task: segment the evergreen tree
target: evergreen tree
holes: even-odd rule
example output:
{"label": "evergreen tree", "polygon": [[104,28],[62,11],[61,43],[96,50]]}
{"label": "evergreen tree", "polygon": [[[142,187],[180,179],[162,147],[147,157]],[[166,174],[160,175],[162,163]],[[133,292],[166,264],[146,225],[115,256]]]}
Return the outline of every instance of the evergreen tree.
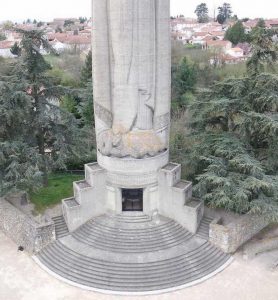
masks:
{"label": "evergreen tree", "polygon": [[274,64],[277,60],[278,47],[277,43],[273,42],[273,37],[278,35],[278,29],[267,29],[263,20],[258,22],[257,26],[254,27],[249,36],[249,40],[251,44],[252,48],[252,55],[247,62],[247,66],[249,73],[255,75],[265,70],[265,66],[273,68],[275,64]]}
{"label": "evergreen tree", "polygon": [[43,26],[45,24],[41,21],[40,20],[37,24],[38,29],[39,28]]}
{"label": "evergreen tree", "polygon": [[184,57],[179,65],[172,68],[172,106],[173,110],[180,109],[178,108],[184,109],[189,103],[192,98],[192,92],[194,91],[197,80],[197,73],[196,66],[185,57]]}
{"label": "evergreen tree", "polygon": [[266,26],[264,19],[261,18],[261,20],[260,18],[255,27],[255,29],[259,27],[260,28],[265,28]]}
{"label": "evergreen tree", "polygon": [[86,57],[85,63],[81,71],[81,76],[80,80],[82,87],[82,88],[79,94],[80,94],[80,101],[79,105],[78,110],[81,116],[82,123],[86,126],[92,127],[94,123],[94,117],[93,96],[92,71],[92,51],[90,50]]}
{"label": "evergreen tree", "polygon": [[203,3],[199,4],[196,8],[195,13],[197,16],[199,24],[200,23],[205,23],[209,21],[208,11],[208,7],[207,7],[206,3]]}
{"label": "evergreen tree", "polygon": [[[255,72],[250,72],[241,78],[224,80],[216,83],[208,90],[200,94],[190,108],[192,118],[190,124],[191,132],[187,141],[187,145],[194,145],[186,150],[187,160],[187,166],[196,182],[194,193],[204,199],[207,204],[213,207],[221,207],[241,213],[262,213],[272,220],[278,220],[278,107],[278,78],[276,74],[259,72],[258,67]],[[261,64],[268,60],[268,56],[259,55],[255,50],[250,60],[254,65]],[[267,47],[261,52],[265,53],[270,45],[266,43]]]}
{"label": "evergreen tree", "polygon": [[225,23],[232,15],[232,11],[231,6],[229,3],[224,3],[222,6],[218,7],[218,10],[217,21],[221,24]]}
{"label": "evergreen tree", "polygon": [[81,117],[82,124],[86,127],[90,127],[92,130],[94,127],[94,113],[93,94],[93,88],[92,81],[88,81],[85,87],[79,92],[80,100],[78,107],[78,111]]}
{"label": "evergreen tree", "polygon": [[244,27],[241,21],[238,21],[231,27],[226,31],[225,35],[225,39],[230,41],[234,45],[236,45],[241,42],[245,42],[247,38],[246,36]]}
{"label": "evergreen tree", "polygon": [[87,55],[85,61],[85,63],[81,71],[81,83],[83,86],[87,86],[88,81],[92,82],[92,51],[90,50]]}
{"label": "evergreen tree", "polygon": [[70,19],[68,19],[64,21],[64,27],[71,27],[69,26],[74,25],[74,21]]}
{"label": "evergreen tree", "polygon": [[11,187],[22,188],[33,187],[34,181],[38,182],[38,177],[43,176],[43,184],[47,184],[48,171],[58,168],[64,168],[68,155],[77,155],[77,150],[81,142],[76,119],[68,112],[59,107],[59,101],[61,96],[67,92],[65,89],[54,84],[54,79],[47,75],[47,71],[52,68],[45,60],[40,52],[42,48],[48,51],[52,51],[51,47],[44,38],[45,34],[43,31],[33,30],[30,31],[18,30],[22,35],[22,40],[20,45],[22,53],[21,57],[16,61],[8,76],[2,76],[0,83],[1,92],[0,95],[0,117],[1,121],[0,130],[0,146],[1,191],[8,191]]}
{"label": "evergreen tree", "polygon": [[12,54],[16,56],[20,56],[21,54],[21,49],[18,43],[19,42],[15,42],[13,46],[12,46],[10,50]]}
{"label": "evergreen tree", "polygon": [[0,31],[0,41],[6,40],[6,36],[2,33]]}
{"label": "evergreen tree", "polygon": [[60,26],[57,26],[55,30],[55,33],[63,33],[63,32]]}
{"label": "evergreen tree", "polygon": [[1,25],[4,30],[11,30],[13,28],[14,24],[12,21],[6,21],[1,24]]}
{"label": "evergreen tree", "polygon": [[87,18],[85,17],[79,17],[79,20],[80,24],[84,24],[87,20]]}

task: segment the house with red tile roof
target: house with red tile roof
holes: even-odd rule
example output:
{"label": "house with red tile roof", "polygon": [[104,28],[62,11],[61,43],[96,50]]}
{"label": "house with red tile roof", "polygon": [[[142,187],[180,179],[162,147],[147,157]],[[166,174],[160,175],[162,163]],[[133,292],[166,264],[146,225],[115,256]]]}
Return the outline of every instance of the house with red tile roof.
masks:
{"label": "house with red tile roof", "polygon": [[214,49],[216,48],[222,50],[224,52],[226,52],[232,48],[232,43],[230,41],[222,40],[209,40],[211,41],[207,41],[206,45],[206,49]]}
{"label": "house with red tile roof", "polygon": [[3,40],[5,41],[0,41],[0,56],[7,58],[10,58],[15,57],[11,52],[10,50],[11,48],[14,44],[14,42],[13,41]]}
{"label": "house with red tile roof", "polygon": [[237,57],[237,58],[245,56],[244,55],[244,50],[238,47],[233,47],[235,48],[232,48],[226,51],[226,53],[233,57]]}
{"label": "house with red tile roof", "polygon": [[278,28],[278,19],[273,19],[269,20],[265,20],[266,27],[269,28]]}
{"label": "house with red tile roof", "polygon": [[76,35],[64,33],[56,33],[52,34],[48,34],[47,36],[49,41],[53,47],[55,49],[59,52],[61,52],[65,50],[72,50],[72,49],[81,51],[81,52],[90,50],[91,44],[91,38],[87,36],[83,35]]}

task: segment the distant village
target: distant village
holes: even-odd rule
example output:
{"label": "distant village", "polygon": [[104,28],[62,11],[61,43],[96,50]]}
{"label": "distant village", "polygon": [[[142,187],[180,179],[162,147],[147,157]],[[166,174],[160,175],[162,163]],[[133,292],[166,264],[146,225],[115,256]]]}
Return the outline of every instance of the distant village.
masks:
{"label": "distant village", "polygon": [[[219,24],[218,22],[210,21],[206,23],[198,23],[197,19],[192,19],[178,16],[171,19],[171,27],[172,39],[181,42],[186,46],[200,48],[204,50],[209,50],[217,51],[220,56],[222,61],[226,63],[236,63],[244,61],[248,58],[251,49],[249,44],[245,42],[234,45],[229,41],[225,39],[225,32],[237,22],[235,21],[228,21],[224,24]],[[245,32],[248,33],[255,27],[260,19],[250,19],[242,22]],[[278,19],[272,19],[270,20],[264,20],[267,28],[278,28]]]}
{"label": "distant village", "polygon": [[[59,53],[69,50],[74,51],[78,51],[86,54],[91,48],[91,32],[93,23],[91,19],[81,17],[79,18],[57,18],[50,22],[44,22],[27,20],[21,24],[13,23],[8,21],[0,24],[0,56],[7,58],[11,58],[16,56],[10,50],[16,43],[19,44],[21,40],[21,36],[16,29],[31,30],[41,29],[45,31],[47,39],[53,48]],[[207,23],[199,23],[197,19],[187,18],[183,16],[176,17],[171,17],[171,32],[172,40],[182,43],[186,47],[199,48],[205,51],[210,50],[217,51],[221,58],[225,63],[236,63],[241,62],[247,59],[250,51],[250,47],[247,42],[234,45],[229,41],[225,39],[225,32],[237,22],[230,20],[224,24],[220,24],[210,19]],[[259,19],[249,19],[242,23],[247,34],[255,27]],[[265,20],[266,28],[278,28],[278,19],[272,19],[270,20]]]}
{"label": "distant village", "polygon": [[50,22],[41,22],[28,20],[20,24],[14,24],[9,21],[0,24],[0,45],[0,56],[7,58],[10,57],[15,57],[10,50],[16,42],[18,45],[21,41],[21,35],[16,29],[29,30],[42,30],[46,33],[46,37],[50,44],[56,51],[58,54],[68,50],[77,52],[86,53],[91,49],[91,38],[92,20],[81,17],[79,18],[57,18]]}

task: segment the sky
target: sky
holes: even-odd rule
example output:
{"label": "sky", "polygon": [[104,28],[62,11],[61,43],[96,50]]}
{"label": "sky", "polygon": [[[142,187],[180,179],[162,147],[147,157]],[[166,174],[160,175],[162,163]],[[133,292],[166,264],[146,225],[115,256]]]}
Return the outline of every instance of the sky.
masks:
{"label": "sky", "polygon": [[[50,21],[54,18],[60,17],[63,18],[69,17],[90,16],[91,0],[41,0],[11,0],[7,1],[1,0],[0,1],[6,2],[1,6],[0,13],[0,21],[10,20],[15,21],[22,21],[27,19],[27,18],[45,21]],[[214,7],[215,9],[224,2],[228,2],[232,5],[233,11],[240,18],[248,17],[251,18],[259,17],[268,18],[278,18],[278,0],[224,0],[220,1],[216,0],[171,0],[171,14],[173,15],[182,14],[188,17],[195,17],[194,11],[197,5],[202,2],[206,2],[210,10],[210,15],[213,16]]]}

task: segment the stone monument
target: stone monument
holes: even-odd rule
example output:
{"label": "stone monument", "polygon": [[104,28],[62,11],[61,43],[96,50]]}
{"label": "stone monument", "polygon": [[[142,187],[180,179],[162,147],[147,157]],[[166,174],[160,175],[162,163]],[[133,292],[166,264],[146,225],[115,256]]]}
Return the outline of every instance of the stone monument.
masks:
{"label": "stone monument", "polygon": [[170,7],[169,0],[93,0],[93,75],[94,97],[95,123],[97,142],[97,155],[98,163],[89,164],[85,166],[85,181],[74,183],[74,198],[63,200],[63,211],[69,230],[73,231],[93,217],[109,212],[114,213],[124,213],[128,211],[142,211],[146,214],[151,215],[158,213],[174,219],[190,231],[195,233],[203,215],[203,202],[192,198],[192,183],[180,180],[181,172],[181,165],[169,163],[169,145],[171,76]]}

